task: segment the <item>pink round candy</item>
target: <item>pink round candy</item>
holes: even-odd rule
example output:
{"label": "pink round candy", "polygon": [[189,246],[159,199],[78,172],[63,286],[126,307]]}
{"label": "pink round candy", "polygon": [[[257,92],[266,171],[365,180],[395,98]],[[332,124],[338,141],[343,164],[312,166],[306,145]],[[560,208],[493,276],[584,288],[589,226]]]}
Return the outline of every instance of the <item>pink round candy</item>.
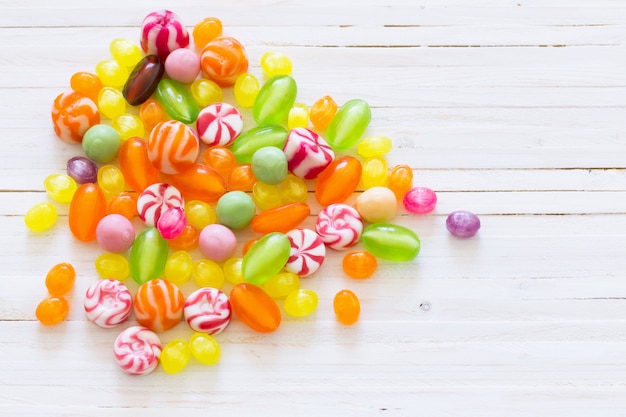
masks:
{"label": "pink round candy", "polygon": [[242,131],[243,127],[243,119],[241,114],[236,108],[229,104],[220,102],[212,104],[201,110],[197,119],[196,124],[197,131],[200,138],[203,142],[209,146],[228,146],[237,138]]}
{"label": "pink round candy", "polygon": [[184,316],[186,321],[190,328],[196,331],[211,334],[216,334],[224,330],[228,325],[232,315],[230,302],[228,296],[217,288],[205,287],[195,291],[187,297],[184,307]]}
{"label": "pink round candy", "polygon": [[425,214],[433,211],[437,202],[437,197],[434,191],[426,187],[415,187],[408,191],[403,198],[403,205],[408,212],[418,214]]}
{"label": "pink round candy", "polygon": [[156,183],[147,187],[139,196],[137,202],[137,207],[138,215],[143,222],[148,226],[156,226],[160,217],[168,208],[177,207],[184,207],[184,201],[181,193],[177,188],[172,185],[164,183]]}
{"label": "pink round candy", "polygon": [[135,238],[135,231],[131,222],[125,217],[119,214],[109,214],[102,218],[98,224],[96,230],[96,239],[101,248],[107,251],[115,253],[120,253],[125,251],[130,248]]}
{"label": "pink round candy", "polygon": [[210,260],[217,262],[223,262],[230,258],[236,250],[237,242],[235,234],[227,227],[220,224],[210,224],[203,228],[199,236],[198,246],[203,256]]}
{"label": "pink round candy", "polygon": [[323,241],[315,231],[308,229],[294,229],[286,233],[291,245],[290,255],[284,269],[303,277],[309,276],[318,270],[324,261],[326,254],[326,248]]}
{"label": "pink round candy", "polygon": [[142,22],[140,43],[142,48],[146,54],[156,54],[163,62],[171,52],[177,49],[189,46],[189,35],[186,28],[180,19],[174,12],[167,10],[157,10],[147,15]]}
{"label": "pink round candy", "polygon": [[157,334],[145,327],[141,326],[132,326],[120,333],[117,337],[114,343],[114,355],[116,362],[123,371],[131,375],[144,375],[150,373],[157,367],[162,349],[162,344]]}
{"label": "pink round candy", "polygon": [[197,53],[186,48],[180,48],[171,52],[167,57],[164,64],[166,74],[172,79],[184,83],[190,83],[194,81],[200,72],[200,59]]}
{"label": "pink round candy", "polygon": [[363,231],[363,223],[357,210],[346,204],[339,203],[332,204],[323,209],[319,214],[316,223],[316,231],[326,245],[332,249],[337,250],[347,249],[357,243]]}
{"label": "pink round candy", "polygon": [[95,282],[87,289],[84,302],[84,308],[87,318],[92,322],[100,327],[107,328],[115,327],[125,321],[129,316],[132,310],[132,295],[126,286],[119,281],[111,279],[103,279]]}
{"label": "pink round candy", "polygon": [[303,127],[299,127],[291,130],[283,148],[284,153],[287,158],[289,170],[296,176],[306,179],[314,179],[331,163],[334,158],[334,152],[325,140],[312,130]]}
{"label": "pink round candy", "polygon": [[183,207],[169,207],[162,213],[157,222],[157,228],[163,238],[168,240],[176,238],[184,231],[187,224],[187,218]]}

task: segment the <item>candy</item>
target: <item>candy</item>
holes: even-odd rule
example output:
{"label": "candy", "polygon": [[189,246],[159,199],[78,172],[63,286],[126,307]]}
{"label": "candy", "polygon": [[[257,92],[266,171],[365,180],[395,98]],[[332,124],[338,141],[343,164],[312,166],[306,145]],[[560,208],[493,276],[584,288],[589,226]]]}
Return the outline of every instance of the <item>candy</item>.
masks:
{"label": "candy", "polygon": [[257,180],[252,171],[251,164],[243,164],[234,168],[229,176],[227,181],[228,189],[232,191],[251,191],[253,187]]}
{"label": "candy", "polygon": [[53,266],[48,272],[45,279],[45,285],[50,295],[55,296],[63,296],[73,288],[75,280],[76,274],[74,267],[68,263],[60,263]]}
{"label": "candy", "polygon": [[258,79],[253,74],[247,73],[243,73],[238,76],[233,89],[236,101],[242,108],[249,108],[253,106],[260,89],[260,85]]}
{"label": "candy", "polygon": [[418,255],[420,248],[420,241],[416,233],[410,229],[397,225],[385,223],[376,223],[367,227],[363,233],[362,238],[365,249],[378,258],[399,262],[405,262],[413,259]]}
{"label": "candy", "polygon": [[80,241],[87,242],[96,239],[96,230],[99,222],[106,214],[107,205],[105,195],[97,185],[90,183],[80,185],[73,197],[69,208],[68,219],[69,227],[74,237]]}
{"label": "candy", "polygon": [[351,290],[344,289],[337,292],[333,300],[333,307],[337,320],[341,323],[347,325],[353,324],[358,320],[360,313],[360,302],[357,296]]}
{"label": "candy", "polygon": [[211,224],[203,228],[200,234],[199,241],[199,248],[204,257],[215,262],[224,262],[234,254],[237,246],[237,240],[235,234],[227,227],[220,224]]}
{"label": "candy", "polygon": [[148,226],[156,226],[163,212],[169,208],[176,207],[184,207],[184,201],[181,193],[175,186],[165,183],[154,183],[143,190],[137,201],[137,209],[140,219]]}
{"label": "candy", "polygon": [[388,137],[382,136],[373,136],[360,139],[357,145],[357,151],[359,155],[365,158],[370,158],[375,157],[382,156],[388,153],[392,148],[392,141]]}
{"label": "candy", "polygon": [[126,185],[125,182],[124,177],[121,171],[116,165],[101,165],[97,175],[97,182],[99,186],[108,198],[116,195],[124,191]]}
{"label": "candy", "polygon": [[305,202],[308,197],[308,189],[306,184],[303,179],[292,174],[289,174],[280,184],[280,191],[283,202]]}
{"label": "candy", "polygon": [[255,121],[260,125],[279,124],[287,120],[288,114],[295,101],[297,93],[297,86],[295,80],[291,77],[287,75],[276,75],[265,82],[261,88],[256,98],[253,108],[253,116]]}
{"label": "candy", "polygon": [[111,87],[104,87],[99,92],[97,99],[98,107],[102,115],[110,119],[113,119],[125,113],[127,105],[124,96],[118,89]]}
{"label": "candy", "polygon": [[255,204],[262,210],[268,210],[280,206],[283,202],[283,198],[280,186],[268,184],[259,181],[254,184],[252,189],[252,193]]}
{"label": "candy", "polygon": [[363,230],[363,224],[360,216],[356,209],[348,205],[347,204],[332,204],[325,208],[320,212],[316,221],[316,231],[324,243],[329,247],[336,250],[342,250],[350,247],[357,243]]}
{"label": "candy", "polygon": [[271,185],[280,183],[286,178],[288,171],[287,159],[283,151],[278,148],[272,146],[268,146],[259,149],[253,154],[251,162],[252,170],[255,176],[258,180]]}
{"label": "candy", "polygon": [[60,94],[56,97],[52,105],[51,116],[55,133],[63,141],[69,143],[81,143],[84,135],[87,130],[100,122],[100,114],[96,105],[92,99],[75,92],[68,92]]}
{"label": "candy", "polygon": [[100,327],[109,328],[117,326],[125,321],[130,315],[132,308],[132,297],[130,292],[126,286],[117,280],[109,279],[103,279],[95,282],[87,289],[83,305],[87,318],[92,322]]}
{"label": "candy", "polygon": [[123,66],[130,67],[134,66],[142,59],[142,52],[138,45],[131,41],[124,38],[117,38],[110,42],[109,50],[114,59]]}
{"label": "candy", "polygon": [[206,287],[221,288],[225,282],[224,273],[221,267],[216,262],[206,259],[201,259],[193,264],[192,276],[196,284],[200,287]]}
{"label": "candy", "polygon": [[167,174],[176,174],[192,164],[197,159],[199,152],[199,141],[194,131],[185,124],[175,120],[158,123],[151,131],[148,141],[148,157],[155,167],[159,170]]}
{"label": "candy", "polygon": [[202,49],[208,42],[222,34],[222,23],[220,19],[215,17],[206,17],[199,22],[194,26],[192,34],[195,47],[198,49]]}
{"label": "candy", "polygon": [[155,91],[165,71],[165,66],[159,57],[155,55],[147,55],[140,60],[135,66],[123,87],[122,92],[123,96],[130,105],[135,106],[142,104],[148,100]]}
{"label": "candy", "polygon": [[55,206],[48,202],[40,202],[31,207],[25,214],[24,218],[24,222],[27,228],[32,231],[37,233],[46,231],[56,224],[58,216],[57,210]]}
{"label": "candy", "polygon": [[295,228],[307,218],[310,214],[310,208],[306,203],[298,202],[287,203],[277,207],[263,211],[254,217],[251,222],[252,228],[256,233],[266,234],[272,232],[278,232],[285,233]]}
{"label": "candy", "polygon": [[130,220],[137,215],[137,206],[138,194],[134,192],[121,192],[111,198],[108,205],[107,212],[109,214],[119,214],[125,217]]}
{"label": "candy", "polygon": [[96,74],[105,86],[108,86],[116,88],[122,87],[125,83],[129,74],[127,68],[121,65],[115,60],[104,60],[97,63],[95,70]]}
{"label": "candy", "polygon": [[190,89],[192,95],[200,108],[203,108],[213,103],[222,101],[223,94],[220,86],[213,81],[201,78],[196,80],[191,84]]}
{"label": "candy", "polygon": [[185,301],[184,310],[184,318],[191,329],[213,335],[221,332],[229,325],[231,318],[231,305],[228,296],[221,291],[215,288],[205,287],[197,290],[190,294]]}
{"label": "candy", "polygon": [[195,122],[198,116],[199,108],[190,92],[184,85],[177,81],[170,79],[161,79],[158,84],[156,90],[156,98],[162,105],[168,115],[173,119],[188,124]]}
{"label": "candy", "polygon": [[315,192],[316,201],[325,206],[335,203],[341,203],[347,200],[354,192],[360,181],[362,169],[360,161],[354,157],[346,155],[334,159],[318,177]]}
{"label": "candy", "polygon": [[302,103],[294,103],[288,114],[287,125],[289,129],[300,128],[305,128],[308,126],[309,116],[309,110],[307,105]]}
{"label": "candy", "polygon": [[226,184],[222,176],[215,170],[205,165],[194,163],[185,168],[179,173],[171,176],[171,181],[183,194],[188,199],[196,199],[212,203],[217,201],[226,191]]}
{"label": "candy", "polygon": [[209,146],[227,146],[231,144],[241,132],[243,128],[243,120],[239,111],[234,107],[226,103],[219,102],[208,106],[202,109],[199,114],[196,123],[197,131],[200,138],[203,142]]}
{"label": "candy", "polygon": [[378,264],[375,256],[366,251],[351,251],[345,255],[342,261],[342,267],[344,272],[350,277],[359,279],[368,278],[374,274],[377,268]]}
{"label": "candy", "polygon": [[98,167],[93,161],[85,157],[77,156],[68,160],[66,166],[67,174],[79,184],[90,183],[97,183],[97,177]]}
{"label": "candy", "polygon": [[215,146],[205,150],[202,155],[204,164],[216,170],[227,180],[237,165],[237,161],[234,155],[230,149],[220,146]]}
{"label": "candy", "polygon": [[242,266],[242,275],[247,282],[260,285],[272,278],[275,275],[284,267],[289,258],[291,246],[288,238],[284,233],[273,232],[265,235],[256,242],[243,257]]}
{"label": "candy", "polygon": [[200,59],[197,54],[189,49],[181,48],[170,53],[165,61],[165,70],[168,76],[172,79],[182,83],[190,83],[194,81],[200,72]]}
{"label": "candy", "polygon": [[281,323],[281,315],[279,307],[273,299],[259,287],[253,284],[247,283],[240,283],[233,286],[230,295],[230,299],[232,311],[237,318],[247,326],[256,331],[266,333],[275,331]]}
{"label": "candy", "polygon": [[216,211],[219,222],[229,228],[237,230],[241,229],[247,226],[254,217],[256,208],[252,199],[249,195],[241,191],[230,191],[222,196],[217,203]]}
{"label": "candy", "polygon": [[184,250],[179,250],[170,255],[166,263],[164,271],[165,279],[179,286],[184,284],[190,279],[193,268],[193,261],[190,254]]}
{"label": "candy", "polygon": [[413,176],[413,171],[410,166],[406,165],[397,165],[392,168],[387,180],[387,187],[392,190],[396,197],[397,201],[402,201],[406,193],[412,188]]}
{"label": "candy", "polygon": [[193,226],[187,223],[182,233],[176,237],[167,241],[167,243],[172,249],[179,250],[194,250],[198,245],[199,233],[201,232]]}
{"label": "candy", "polygon": [[324,96],[316,101],[310,108],[309,116],[312,123],[315,128],[322,130],[326,129],[332,120],[337,111],[338,107],[336,103],[331,96]]}
{"label": "candy", "polygon": [[147,99],[144,103],[140,105],[139,112],[139,116],[144,126],[145,131],[149,132],[159,123],[167,120],[167,115],[162,105],[156,100],[152,99]]}
{"label": "candy", "polygon": [[190,200],[185,205],[185,212],[188,222],[200,230],[210,224],[216,223],[217,219],[217,216],[213,207],[205,202],[198,200]]}
{"label": "candy", "polygon": [[284,146],[283,150],[287,158],[289,170],[296,176],[306,179],[314,179],[331,163],[334,158],[334,153],[325,140],[316,133],[311,130],[304,128],[295,128],[290,131]]}
{"label": "candy", "polygon": [[458,210],[450,213],[446,220],[446,227],[451,234],[457,237],[466,238],[474,236],[477,233],[481,226],[479,217],[474,213],[464,210]]}
{"label": "candy", "polygon": [[103,124],[97,124],[88,129],[83,136],[82,147],[87,157],[97,162],[104,163],[111,162],[117,155],[122,142],[119,134],[113,127]]}
{"label": "candy", "polygon": [[416,187],[411,189],[404,195],[403,202],[404,207],[408,212],[418,214],[426,214],[432,212],[436,206],[437,201],[437,197],[435,192],[429,188],[425,187]]}
{"label": "candy", "polygon": [[328,126],[326,133],[326,138],[331,147],[336,150],[344,150],[350,148],[357,142],[368,126],[371,119],[371,111],[367,102],[360,99],[354,99],[345,103],[337,112]]}
{"label": "candy", "polygon": [[135,231],[131,222],[124,216],[117,214],[109,214],[102,218],[99,222],[96,229],[96,239],[101,248],[107,251],[115,253],[120,253],[124,252],[131,247],[135,239]]}
{"label": "candy", "polygon": [[279,125],[260,125],[252,128],[242,133],[234,142],[232,146],[232,150],[235,156],[240,163],[250,163],[253,155],[257,150],[268,146],[272,146],[283,149],[288,136],[287,130]]}
{"label": "candy", "polygon": [[239,75],[246,72],[248,68],[248,60],[245,48],[239,41],[231,37],[225,36],[218,36],[207,42],[203,48],[200,56],[202,71],[206,77],[214,81],[221,87],[232,86]]}
{"label": "candy", "polygon": [[131,248],[129,263],[131,276],[137,283],[142,284],[148,281],[162,276],[167,261],[168,251],[168,244],[155,227],[148,227],[138,234]]}
{"label": "candy", "polygon": [[173,239],[180,235],[184,230],[187,223],[187,219],[183,207],[170,207],[165,210],[158,219],[156,227],[163,238],[168,240]]}
{"label": "candy", "polygon": [[126,113],[119,116],[112,121],[112,126],[119,134],[121,139],[124,141],[132,137],[143,137],[145,133],[144,125],[139,116],[134,114]]}
{"label": "candy", "polygon": [[138,289],[134,297],[134,311],[138,323],[156,332],[162,332],[173,327],[181,321],[183,317],[183,310],[185,301],[182,293],[176,285],[164,279],[153,279],[141,285]]}
{"label": "candy", "polygon": [[263,284],[263,289],[273,298],[284,298],[292,292],[299,289],[300,285],[299,276],[292,272],[280,272]]}
{"label": "candy", "polygon": [[223,266],[224,279],[228,282],[233,285],[244,282],[244,280],[241,269],[242,269],[242,258],[231,258],[224,263]]}
{"label": "candy", "polygon": [[354,206],[359,213],[363,220],[372,223],[383,222],[389,220],[396,214],[397,208],[397,201],[393,192],[389,188],[378,186],[366,190],[357,197]]}
{"label": "candy", "polygon": [[95,270],[101,278],[113,279],[116,280],[121,281],[127,278],[130,274],[130,270],[128,260],[123,255],[111,253],[105,253],[98,256],[94,262]]}
{"label": "candy", "polygon": [[162,347],[161,342],[157,334],[145,327],[141,326],[131,326],[119,334],[115,340],[114,345],[114,354],[115,360],[119,367],[125,372],[131,375],[144,375],[154,371],[158,365]]}
{"label": "candy", "polygon": [[54,325],[64,321],[69,312],[69,304],[65,298],[58,296],[49,296],[41,301],[36,308],[35,315],[41,324],[46,325]]}
{"label": "candy", "polygon": [[309,276],[316,272],[321,266],[324,261],[326,254],[326,248],[320,236],[312,230],[308,229],[294,229],[286,233],[290,243],[290,254],[287,263],[284,265],[286,270],[303,277]]}
{"label": "candy", "polygon": [[148,149],[147,144],[142,138],[134,137],[126,140],[122,143],[119,153],[119,160],[120,168],[127,184],[134,190],[140,192],[150,185],[156,183],[158,179],[158,170],[151,162],[148,156]]}
{"label": "candy", "polygon": [[192,356],[199,362],[205,365],[214,365],[219,361],[220,355],[220,347],[217,341],[211,336],[202,332],[196,332],[191,337],[189,342]]}
{"label": "candy", "polygon": [[290,293],[286,298],[284,304],[284,309],[286,313],[294,317],[305,317],[310,315],[317,309],[318,301],[318,297],[316,293],[309,289],[299,289]]}
{"label": "candy", "polygon": [[164,346],[160,356],[160,362],[164,371],[169,374],[174,374],[180,372],[188,365],[191,355],[191,350],[187,341],[178,338],[169,342]]}
{"label": "candy", "polygon": [[388,172],[386,160],[381,157],[373,157],[365,160],[362,167],[361,183],[364,189],[383,186],[387,183]]}
{"label": "candy", "polygon": [[187,47],[189,43],[189,35],[185,26],[176,14],[168,10],[157,10],[147,15],[144,19],[141,26],[141,39],[140,43],[143,51],[149,54],[153,54],[158,55],[160,59],[164,61],[169,54],[174,50]]}
{"label": "candy", "polygon": [[87,72],[78,72],[73,74],[70,80],[70,86],[72,90],[82,95],[90,98],[94,103],[97,102],[99,92],[103,87],[101,80],[95,74]]}

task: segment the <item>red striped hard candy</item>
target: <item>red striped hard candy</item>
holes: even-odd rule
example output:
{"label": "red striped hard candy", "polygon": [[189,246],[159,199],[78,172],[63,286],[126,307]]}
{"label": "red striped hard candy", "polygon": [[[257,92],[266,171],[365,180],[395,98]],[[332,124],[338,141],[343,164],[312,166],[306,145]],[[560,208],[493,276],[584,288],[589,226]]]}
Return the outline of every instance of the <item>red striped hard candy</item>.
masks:
{"label": "red striped hard candy", "polygon": [[228,146],[237,138],[242,131],[243,127],[243,121],[242,116],[236,108],[229,104],[220,102],[212,104],[202,109],[196,121],[196,126],[199,137],[203,142],[209,146]]}
{"label": "red striped hard candy", "polygon": [[324,261],[326,254],[326,248],[323,241],[315,231],[308,229],[294,229],[286,233],[291,245],[290,256],[284,268],[288,271],[303,277],[309,276],[318,270]]}
{"label": "red striped hard candy", "polygon": [[184,318],[191,329],[213,335],[223,331],[228,325],[230,321],[232,313],[229,299],[227,295],[218,289],[209,287],[203,287],[190,294],[186,299],[184,307]]}
{"label": "red striped hard candy", "polygon": [[156,226],[161,216],[167,209],[177,207],[184,207],[184,200],[180,191],[172,185],[164,183],[156,183],[147,187],[139,196],[137,202],[137,210],[139,218],[148,226]]}
{"label": "red striped hard candy", "polygon": [[347,204],[337,203],[328,206],[319,213],[316,223],[316,230],[325,244],[332,249],[339,250],[347,249],[357,243],[363,231],[363,223],[357,210]]}
{"label": "red striped hard candy", "polygon": [[299,127],[291,130],[285,143],[283,150],[287,158],[289,170],[296,176],[306,179],[314,179],[331,163],[334,158],[334,152],[323,138],[311,130],[303,127]]}

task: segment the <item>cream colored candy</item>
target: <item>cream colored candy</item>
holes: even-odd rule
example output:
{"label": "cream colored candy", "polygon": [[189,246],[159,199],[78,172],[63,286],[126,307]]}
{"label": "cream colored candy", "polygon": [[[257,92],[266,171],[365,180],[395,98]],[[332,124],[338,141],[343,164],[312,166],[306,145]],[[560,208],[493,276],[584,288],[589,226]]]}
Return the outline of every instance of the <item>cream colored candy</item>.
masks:
{"label": "cream colored candy", "polygon": [[394,194],[389,188],[380,186],[367,189],[362,194],[357,197],[355,204],[356,209],[364,220],[371,223],[375,223],[387,221],[395,215],[397,210],[397,201]]}

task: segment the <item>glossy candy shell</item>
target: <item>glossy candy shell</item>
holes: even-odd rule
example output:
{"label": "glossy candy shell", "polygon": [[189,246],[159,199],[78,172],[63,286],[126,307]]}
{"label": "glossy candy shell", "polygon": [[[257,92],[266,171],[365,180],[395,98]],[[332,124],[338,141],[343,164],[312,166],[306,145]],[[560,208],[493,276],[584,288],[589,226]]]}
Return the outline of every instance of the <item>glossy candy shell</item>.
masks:
{"label": "glossy candy shell", "polygon": [[123,88],[122,93],[124,97],[130,105],[135,106],[142,104],[149,99],[156,89],[164,73],[164,67],[163,63],[157,55],[147,55],[140,61],[136,65],[130,75]]}
{"label": "glossy candy shell", "polygon": [[416,257],[420,250],[420,241],[416,233],[410,229],[402,226],[386,223],[377,223],[371,225],[366,228],[362,235],[362,240],[365,247],[368,251],[377,257],[391,261],[402,262],[410,261]]}
{"label": "glossy candy shell", "polygon": [[247,326],[256,331],[265,333],[274,331],[279,327],[281,320],[281,315],[279,307],[276,303],[264,290],[257,286],[249,283],[239,283],[234,286],[230,293],[230,299],[233,312],[236,317]]}

